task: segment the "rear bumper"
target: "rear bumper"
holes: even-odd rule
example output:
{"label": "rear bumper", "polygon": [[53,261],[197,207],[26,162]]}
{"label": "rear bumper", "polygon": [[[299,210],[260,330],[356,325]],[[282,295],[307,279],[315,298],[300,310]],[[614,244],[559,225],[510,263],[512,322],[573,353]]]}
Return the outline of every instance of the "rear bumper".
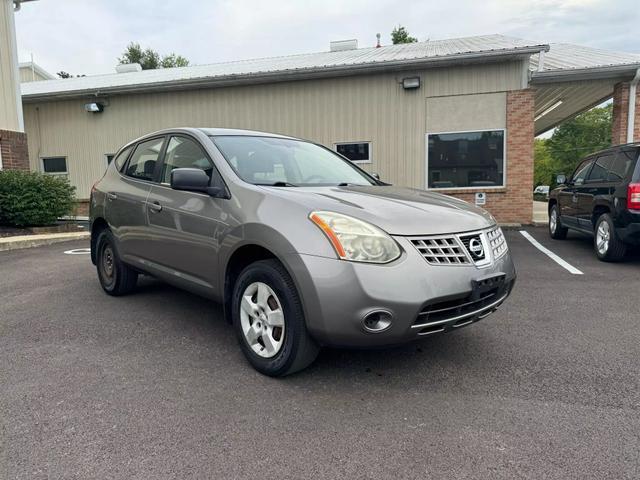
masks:
{"label": "rear bumper", "polygon": [[616,230],[622,241],[628,244],[636,245],[640,245],[640,222],[636,223],[631,223],[624,227],[618,227]]}
{"label": "rear bumper", "polygon": [[640,245],[640,211],[634,210],[624,210],[618,215],[616,223],[616,232],[623,242],[634,245]]}
{"label": "rear bumper", "polygon": [[[508,297],[517,276],[509,252],[487,267],[465,266],[431,266],[405,238],[396,237],[404,251],[400,259],[387,265],[377,265],[349,262],[329,258],[295,254],[287,257],[286,262],[294,277],[303,301],[308,329],[322,345],[358,347],[374,347],[404,343],[430,334],[457,329],[481,319],[493,312]],[[388,329],[376,333],[367,332],[362,325],[364,317],[375,310],[391,313],[392,323]],[[473,281],[504,273],[503,283],[485,299],[474,298]]]}

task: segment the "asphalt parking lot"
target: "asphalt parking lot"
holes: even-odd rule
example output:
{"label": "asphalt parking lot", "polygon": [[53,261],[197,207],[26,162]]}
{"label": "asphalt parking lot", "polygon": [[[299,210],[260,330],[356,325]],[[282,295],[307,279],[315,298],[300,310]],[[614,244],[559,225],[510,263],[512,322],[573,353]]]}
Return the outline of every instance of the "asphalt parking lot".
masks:
{"label": "asphalt parking lot", "polygon": [[520,275],[513,295],[496,314],[459,332],[384,351],[325,350],[310,369],[279,381],[259,375],[245,361],[218,305],[146,278],[135,295],[114,299],[102,293],[88,255],[63,255],[64,250],[88,246],[85,242],[0,253],[0,479],[206,478],[464,478],[635,479],[640,477],[640,318],[638,304],[640,261],[638,255],[622,265],[597,262],[588,239],[571,234],[565,242],[549,240],[545,228],[527,229],[532,236],[584,274],[574,276],[531,245],[517,230],[506,233]]}

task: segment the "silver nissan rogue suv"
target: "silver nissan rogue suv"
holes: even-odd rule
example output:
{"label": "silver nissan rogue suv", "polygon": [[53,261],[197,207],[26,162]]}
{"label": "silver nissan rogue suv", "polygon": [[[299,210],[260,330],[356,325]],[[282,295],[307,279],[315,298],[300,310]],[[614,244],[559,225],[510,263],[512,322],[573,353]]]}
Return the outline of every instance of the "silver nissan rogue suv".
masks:
{"label": "silver nissan rogue suv", "polygon": [[489,213],[460,200],[435,193],[387,185],[333,151],[312,142],[274,134],[237,130],[196,128],[178,128],[151,133],[124,146],[92,190],[90,206],[91,232],[91,256],[102,288],[110,295],[123,295],[134,290],[138,274],[146,274],[222,303],[225,316],[234,326],[241,348],[249,361],[260,373],[280,377],[304,368],[314,360],[321,346],[373,347],[398,344],[429,335],[455,330],[480,320],[496,310],[512,291],[516,275],[503,233]]}

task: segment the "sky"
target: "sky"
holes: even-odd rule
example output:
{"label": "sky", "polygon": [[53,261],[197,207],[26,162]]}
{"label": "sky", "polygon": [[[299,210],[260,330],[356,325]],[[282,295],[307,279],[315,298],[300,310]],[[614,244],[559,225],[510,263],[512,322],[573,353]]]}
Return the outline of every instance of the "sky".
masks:
{"label": "sky", "polygon": [[327,51],[331,40],[357,38],[360,47],[375,46],[377,32],[382,34],[382,44],[391,44],[390,31],[397,25],[404,25],[419,41],[498,33],[546,43],[563,42],[640,54],[640,40],[637,31],[640,20],[640,5],[637,0],[448,0],[369,0],[273,1],[245,0],[39,0],[24,4],[15,16],[20,61],[29,61],[32,55],[36,63],[52,73],[63,70],[75,75],[112,73],[119,57],[129,42],[134,41],[165,54],[174,52],[188,58],[192,64],[204,64],[254,58]]}

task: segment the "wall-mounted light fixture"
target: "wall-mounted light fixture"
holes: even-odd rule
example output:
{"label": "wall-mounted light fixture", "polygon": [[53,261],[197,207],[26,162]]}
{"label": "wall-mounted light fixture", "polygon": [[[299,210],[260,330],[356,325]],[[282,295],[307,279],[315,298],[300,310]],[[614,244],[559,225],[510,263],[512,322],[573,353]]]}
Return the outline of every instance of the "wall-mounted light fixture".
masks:
{"label": "wall-mounted light fixture", "polygon": [[408,77],[402,79],[402,83],[403,89],[415,89],[420,88],[420,77]]}
{"label": "wall-mounted light fixture", "polygon": [[104,104],[97,102],[92,102],[84,105],[85,111],[93,113],[99,113],[103,112],[104,108]]}

